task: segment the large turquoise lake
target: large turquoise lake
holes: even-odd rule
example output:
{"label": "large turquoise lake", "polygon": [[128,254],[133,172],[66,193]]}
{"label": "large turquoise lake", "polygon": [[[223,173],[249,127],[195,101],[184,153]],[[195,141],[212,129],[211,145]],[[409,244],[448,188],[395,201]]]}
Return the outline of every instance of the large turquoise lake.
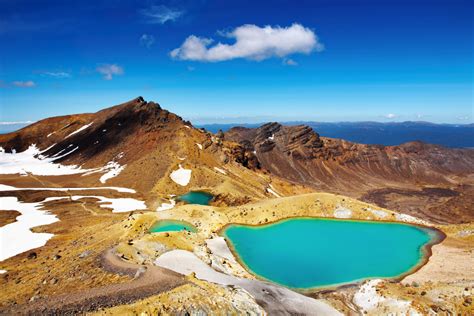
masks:
{"label": "large turquoise lake", "polygon": [[405,224],[340,220],[311,218],[293,218],[262,226],[230,225],[223,230],[223,234],[236,255],[249,270],[259,277],[293,288],[306,289],[343,284],[370,278],[393,278],[405,274],[422,262],[426,253],[424,248],[438,237],[433,230]]}

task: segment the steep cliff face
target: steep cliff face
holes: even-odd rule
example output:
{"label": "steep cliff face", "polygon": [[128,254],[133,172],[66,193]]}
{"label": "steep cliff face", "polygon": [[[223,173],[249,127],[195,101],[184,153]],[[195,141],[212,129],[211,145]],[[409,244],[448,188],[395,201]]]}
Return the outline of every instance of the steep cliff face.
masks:
{"label": "steep cliff face", "polygon": [[[283,126],[277,123],[268,123],[258,128],[252,129],[239,127],[233,128],[225,134],[225,139],[239,143],[245,149],[247,154],[253,153],[258,161],[258,166],[273,174],[293,182],[310,186],[320,190],[343,194],[377,202],[382,206],[403,210],[407,207],[439,221],[463,221],[474,217],[474,211],[461,208],[456,214],[447,214],[444,218],[435,214],[429,214],[433,207],[439,214],[445,203],[467,198],[460,192],[471,192],[474,172],[474,151],[467,149],[449,149],[439,146],[415,142],[408,143],[398,146],[382,146],[357,144],[342,140],[321,137],[308,126]],[[408,196],[421,196],[421,200],[427,199],[428,205],[413,207],[412,203],[406,201]],[[441,190],[431,190],[428,195],[423,189],[428,187],[442,188],[454,192],[448,197]],[[396,194],[388,193],[390,189],[397,189]],[[468,201],[462,201],[463,205]],[[384,200],[380,195],[385,196]]]}

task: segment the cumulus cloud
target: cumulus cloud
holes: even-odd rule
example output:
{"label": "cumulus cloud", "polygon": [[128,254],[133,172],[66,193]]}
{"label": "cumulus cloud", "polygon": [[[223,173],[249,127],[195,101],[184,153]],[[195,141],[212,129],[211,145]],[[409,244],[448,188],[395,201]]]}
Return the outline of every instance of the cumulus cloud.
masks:
{"label": "cumulus cloud", "polygon": [[12,82],[13,85],[17,87],[27,88],[36,86],[35,82],[31,81],[16,81]]}
{"label": "cumulus cloud", "polygon": [[394,119],[398,117],[398,115],[391,113],[390,113],[383,116],[387,119]]}
{"label": "cumulus cloud", "polygon": [[140,38],[140,45],[145,46],[143,47],[149,48],[155,43],[155,39],[153,35],[145,34],[143,34]]}
{"label": "cumulus cloud", "polygon": [[308,54],[314,51],[320,51],[324,49],[317,36],[312,30],[297,23],[295,23],[288,27],[271,26],[260,27],[252,24],[242,25],[227,33],[220,32],[220,34],[236,41],[232,44],[224,44],[220,42],[212,46],[209,46],[215,41],[212,39],[199,37],[192,35],[187,38],[180,47],[175,49],[170,52],[171,58],[182,60],[189,60],[209,62],[219,62],[238,58],[242,58],[259,61],[273,57],[278,57],[282,58],[295,53],[301,53]]}
{"label": "cumulus cloud", "polygon": [[103,65],[99,65],[95,70],[104,76],[102,77],[106,80],[112,80],[114,75],[121,75],[125,72],[124,71],[122,67],[115,64],[101,64]]}
{"label": "cumulus cloud", "polygon": [[184,14],[184,11],[182,11],[162,5],[154,5],[148,8],[137,11],[145,18],[145,22],[151,24],[163,24],[169,21],[174,21]]}
{"label": "cumulus cloud", "polygon": [[70,78],[71,76],[71,74],[67,72],[60,71],[56,72],[52,72],[46,71],[41,73],[43,74],[42,75],[48,76],[60,79],[61,78]]}
{"label": "cumulus cloud", "polygon": [[297,62],[292,59],[288,58],[290,59],[285,59],[283,62],[284,65],[291,66],[297,66],[298,64]]}

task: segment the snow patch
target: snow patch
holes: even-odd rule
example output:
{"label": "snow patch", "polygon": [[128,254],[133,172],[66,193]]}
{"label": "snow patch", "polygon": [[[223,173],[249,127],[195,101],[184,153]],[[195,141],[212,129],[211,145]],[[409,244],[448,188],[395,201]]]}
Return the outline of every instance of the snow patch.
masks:
{"label": "snow patch", "polygon": [[23,174],[30,173],[36,175],[48,176],[51,175],[66,175],[82,173],[89,171],[88,169],[82,169],[75,165],[63,165],[53,162],[56,160],[67,156],[79,148],[77,147],[62,155],[58,156],[61,153],[65,151],[65,148],[52,157],[46,157],[40,154],[45,151],[40,151],[34,143],[28,147],[25,151],[17,153],[13,149],[11,153],[6,153],[4,149],[0,147],[0,174]]}
{"label": "snow patch", "polygon": [[0,274],[5,274],[7,271],[8,270],[0,270]]}
{"label": "snow patch", "polygon": [[135,193],[137,192],[133,189],[126,188],[120,187],[97,187],[79,188],[81,187],[73,188],[49,188],[45,187],[31,188],[20,188],[7,185],[3,184],[0,184],[0,191],[71,191],[94,190],[114,190],[118,192],[125,193]]}
{"label": "snow patch", "polygon": [[339,218],[351,218],[352,214],[352,212],[350,209],[339,206],[334,211],[334,217]]}
{"label": "snow patch", "polygon": [[103,168],[108,171],[100,177],[100,182],[102,183],[106,183],[106,181],[110,179],[115,177],[120,174],[120,172],[124,170],[125,166],[126,165],[122,166],[118,163],[114,161],[109,161]]}
{"label": "snow patch", "polygon": [[381,218],[385,218],[388,214],[385,211],[381,210],[377,210],[369,209],[370,212],[374,215]]}
{"label": "snow patch", "polygon": [[172,172],[171,171],[170,177],[174,182],[182,186],[187,186],[190,181],[191,177],[191,174],[192,170],[182,168],[181,164],[180,164],[178,169]]}
{"label": "snow patch", "polygon": [[272,134],[269,138],[268,136],[268,140],[269,140],[273,141],[274,139],[274,134]]}
{"label": "snow patch", "polygon": [[158,207],[156,211],[163,211],[168,210],[174,208],[175,204],[176,206],[176,201],[174,199],[170,199],[170,203],[162,203],[161,206]]}
{"label": "snow patch", "polygon": [[276,197],[281,197],[281,195],[277,193],[273,186],[270,184],[269,183],[269,188],[266,188],[266,190],[267,192],[272,194]]}
{"label": "snow patch", "polygon": [[[295,292],[283,287],[265,282],[237,277],[216,271],[197,257],[194,253],[184,250],[178,250],[167,251],[154,261],[155,265],[166,268],[184,275],[188,275],[194,272],[197,278],[206,281],[222,285],[231,285],[242,288],[258,301],[259,300],[263,301],[269,299],[273,303],[280,302],[285,305],[296,314],[310,314],[327,315],[343,315],[323,300],[314,299]],[[217,245],[211,243],[211,247],[215,246],[213,249],[220,248],[221,241],[217,240]]]}
{"label": "snow patch", "polygon": [[143,210],[147,209],[146,204],[142,201],[136,199],[130,198],[109,198],[101,196],[92,196],[80,196],[62,197],[58,197],[47,200],[50,201],[63,199],[67,199],[71,198],[71,200],[76,201],[82,199],[90,198],[94,199],[98,199],[101,208],[108,208],[112,209],[112,212],[115,213],[129,212],[137,210]]}
{"label": "snow patch", "polygon": [[69,138],[69,137],[74,135],[86,129],[92,125],[94,123],[92,122],[88,124],[83,126],[77,130],[67,135],[65,138]]}
{"label": "snow patch", "polygon": [[354,295],[353,302],[360,308],[363,313],[375,310],[381,308],[380,312],[383,310],[385,314],[400,315],[419,315],[419,313],[411,307],[411,302],[406,300],[397,299],[391,298],[387,298],[383,296],[377,292],[377,286],[383,281],[379,279],[373,279],[375,280],[370,280],[364,283]]}
{"label": "snow patch", "polygon": [[198,143],[196,143],[196,144],[201,151],[203,148],[202,144]]}
{"label": "snow patch", "polygon": [[396,220],[405,222],[421,224],[428,225],[429,223],[423,220],[422,220],[410,215],[401,213],[399,213],[395,215]]}
{"label": "snow patch", "polygon": [[40,247],[45,245],[48,240],[55,235],[48,233],[33,233],[30,229],[34,227],[51,224],[60,220],[57,217],[44,210],[39,210],[45,201],[33,203],[28,203],[20,202],[17,197],[0,197],[0,204],[3,210],[15,210],[22,214],[17,216],[15,222],[6,225],[0,228],[0,239],[1,243],[0,252],[0,261],[4,260],[29,250]]}
{"label": "snow patch", "polygon": [[225,175],[228,173],[226,171],[220,168],[216,167],[214,167],[214,171],[215,170],[220,173]]}

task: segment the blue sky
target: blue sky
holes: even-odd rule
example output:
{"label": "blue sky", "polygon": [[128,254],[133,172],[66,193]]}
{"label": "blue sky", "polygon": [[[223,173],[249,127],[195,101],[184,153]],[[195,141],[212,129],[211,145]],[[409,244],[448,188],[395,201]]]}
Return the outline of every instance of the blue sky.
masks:
{"label": "blue sky", "polygon": [[0,0],[0,121],[32,121],[51,116],[94,111],[140,96],[160,103],[163,107],[197,123],[222,122],[258,122],[271,120],[360,121],[400,121],[417,120],[451,123],[473,123],[473,1],[448,0],[444,1],[325,0],[321,1],[179,1],[97,0],[93,1],[31,0]]}

